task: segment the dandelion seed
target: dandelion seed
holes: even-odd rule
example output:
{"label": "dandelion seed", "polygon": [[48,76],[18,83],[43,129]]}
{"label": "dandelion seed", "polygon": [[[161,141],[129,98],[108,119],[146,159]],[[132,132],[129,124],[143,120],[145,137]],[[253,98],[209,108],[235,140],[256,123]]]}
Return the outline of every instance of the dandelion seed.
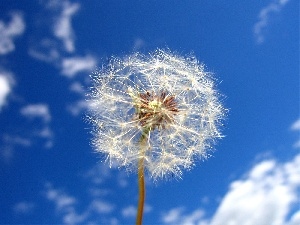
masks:
{"label": "dandelion seed", "polygon": [[108,66],[95,73],[92,77],[94,83],[89,99],[90,111],[88,119],[94,126],[94,137],[92,142],[97,152],[103,153],[111,164],[116,161],[120,167],[125,167],[129,170],[138,170],[140,196],[137,217],[137,224],[141,224],[143,211],[144,193],[144,169],[155,180],[170,177],[181,177],[183,169],[189,169],[195,164],[195,160],[208,157],[216,139],[221,138],[220,126],[226,111],[220,101],[211,73],[205,72],[204,65],[200,64],[194,57],[181,57],[167,50],[158,49],[147,56],[139,53],[133,54],[123,58],[112,58]]}
{"label": "dandelion seed", "polygon": [[121,58],[113,58],[107,67],[96,72],[92,77],[94,85],[90,94],[90,113],[89,120],[93,123],[95,128],[93,144],[97,152],[104,153],[110,163],[117,162],[119,166],[123,166],[130,170],[136,170],[141,155],[139,142],[143,134],[147,129],[147,149],[143,156],[146,170],[154,180],[174,176],[180,177],[183,169],[189,169],[193,166],[196,159],[206,158],[216,139],[221,138],[220,127],[225,111],[219,99],[219,95],[215,89],[214,81],[210,73],[204,71],[204,65],[198,63],[197,59],[190,57],[182,57],[165,50],[157,50],[147,56],[137,53]]}

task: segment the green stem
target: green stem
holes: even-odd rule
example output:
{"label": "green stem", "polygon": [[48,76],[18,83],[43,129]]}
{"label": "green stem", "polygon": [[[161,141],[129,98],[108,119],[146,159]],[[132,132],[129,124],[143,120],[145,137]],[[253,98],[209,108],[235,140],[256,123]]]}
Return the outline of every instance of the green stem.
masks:
{"label": "green stem", "polygon": [[145,128],[141,136],[140,143],[141,148],[140,151],[140,158],[138,162],[138,177],[139,195],[138,206],[136,220],[136,225],[142,225],[143,213],[144,209],[145,193],[145,189],[144,170],[144,158],[145,152],[147,145],[147,141],[150,130],[150,128]]}

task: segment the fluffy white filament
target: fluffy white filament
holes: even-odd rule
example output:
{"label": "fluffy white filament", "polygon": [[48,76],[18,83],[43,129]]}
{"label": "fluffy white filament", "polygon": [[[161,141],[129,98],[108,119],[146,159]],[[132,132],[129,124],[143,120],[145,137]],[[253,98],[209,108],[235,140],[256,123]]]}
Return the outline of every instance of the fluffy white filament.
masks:
{"label": "fluffy white filament", "polygon": [[[94,85],[89,95],[90,112],[88,118],[94,126],[94,137],[92,143],[97,152],[103,153],[110,163],[117,162],[119,166],[124,166],[128,169],[136,169],[141,151],[139,142],[145,129],[150,129],[148,137],[148,145],[144,156],[145,169],[154,179],[163,178],[173,175],[181,177],[182,169],[190,169],[196,159],[208,157],[215,140],[222,137],[219,129],[224,116],[225,110],[221,103],[212,78],[212,74],[204,71],[204,65],[199,63],[194,57],[182,57],[168,51],[159,49],[147,55],[137,53],[121,58],[112,58],[108,66],[94,73],[92,77]],[[153,100],[148,104],[148,108],[156,110],[147,121],[146,126],[137,115],[141,102],[139,96],[148,92],[157,95],[163,92],[168,96],[174,96],[176,103],[177,112],[172,114],[167,112],[158,100]],[[167,120],[167,126],[160,127],[156,124],[163,118],[167,118],[168,114],[173,117]],[[165,112],[164,117],[155,118],[158,114]],[[155,122],[156,127],[151,125],[151,119]]]}

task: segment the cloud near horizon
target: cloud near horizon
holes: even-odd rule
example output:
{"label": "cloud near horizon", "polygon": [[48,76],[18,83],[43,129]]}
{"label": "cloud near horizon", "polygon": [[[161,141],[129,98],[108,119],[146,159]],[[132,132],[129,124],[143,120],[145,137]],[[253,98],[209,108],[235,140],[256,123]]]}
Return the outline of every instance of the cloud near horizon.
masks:
{"label": "cloud near horizon", "polygon": [[291,161],[281,164],[272,159],[263,161],[255,165],[248,174],[245,179],[238,180],[231,183],[230,188],[228,192],[223,199],[217,211],[212,220],[211,225],[221,225],[229,224],[233,225],[244,224],[247,219],[247,224],[260,225],[267,224],[278,225],[289,224],[289,218],[286,217],[292,212],[294,205],[300,203],[298,198],[300,186],[300,154],[297,154]]}
{"label": "cloud near horizon", "polygon": [[[185,213],[182,207],[175,208],[166,213],[162,216],[162,220],[166,225],[177,224],[193,224],[197,225],[201,224],[218,225],[238,225],[242,224],[255,225],[263,225],[267,224],[274,225],[293,225],[300,224],[300,211],[296,206],[300,204],[299,191],[300,193],[300,153],[291,160],[284,163],[280,163],[273,159],[265,160],[256,164],[243,178],[232,182],[228,191],[223,198],[218,208],[211,219],[203,218],[204,212],[201,208],[189,213]],[[189,217],[190,223],[182,222]],[[197,213],[198,211],[203,213]]]}

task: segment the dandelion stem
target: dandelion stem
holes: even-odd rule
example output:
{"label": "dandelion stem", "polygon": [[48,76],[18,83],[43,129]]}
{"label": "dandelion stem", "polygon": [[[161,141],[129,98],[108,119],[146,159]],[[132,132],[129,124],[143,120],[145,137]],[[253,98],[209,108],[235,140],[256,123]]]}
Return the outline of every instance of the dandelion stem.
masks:
{"label": "dandelion stem", "polygon": [[145,194],[145,190],[144,173],[144,159],[140,159],[139,162],[138,174],[139,192],[139,197],[137,213],[136,221],[136,225],[140,225],[142,224],[143,214],[144,206]]}
{"label": "dandelion stem", "polygon": [[140,147],[141,145],[140,154],[140,158],[138,162],[138,177],[139,195],[138,206],[136,220],[136,225],[141,225],[142,223],[144,207],[145,195],[145,189],[144,170],[144,156],[146,149],[148,136],[150,131],[150,128],[145,128],[143,131],[143,132],[140,139]]}

